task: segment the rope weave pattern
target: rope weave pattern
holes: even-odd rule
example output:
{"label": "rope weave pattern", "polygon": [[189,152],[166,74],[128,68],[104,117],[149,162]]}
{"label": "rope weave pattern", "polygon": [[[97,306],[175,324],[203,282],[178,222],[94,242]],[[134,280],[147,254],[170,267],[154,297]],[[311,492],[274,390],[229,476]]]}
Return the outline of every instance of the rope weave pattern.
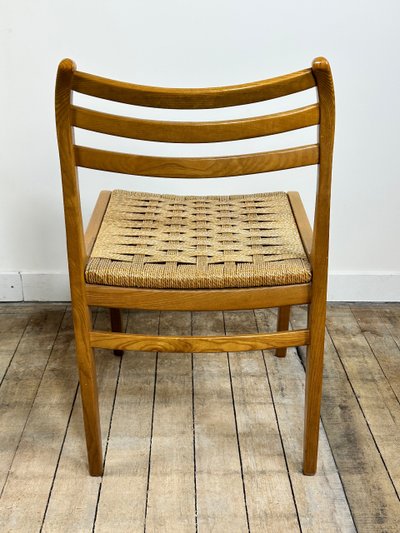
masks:
{"label": "rope weave pattern", "polygon": [[283,285],[309,282],[311,278],[311,269],[305,254],[286,193],[268,193],[234,196],[185,196],[163,195],[115,190],[112,194],[86,270],[86,282],[91,283],[130,287],[159,288],[227,288]]}

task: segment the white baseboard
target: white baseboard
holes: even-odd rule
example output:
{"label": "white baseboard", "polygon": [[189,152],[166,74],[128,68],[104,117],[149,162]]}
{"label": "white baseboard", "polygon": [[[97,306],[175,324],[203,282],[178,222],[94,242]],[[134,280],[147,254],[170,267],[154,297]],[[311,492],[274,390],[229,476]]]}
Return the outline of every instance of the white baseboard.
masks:
{"label": "white baseboard", "polygon": [[380,302],[400,302],[400,272],[380,272],[352,273],[332,272],[329,276],[328,301],[361,301]]}
{"label": "white baseboard", "polygon": [[55,272],[47,273],[40,273],[22,272],[21,276],[23,288],[24,301],[70,301],[70,296],[69,279],[68,274],[63,272],[59,273]]}
{"label": "white baseboard", "polygon": [[23,299],[22,281],[21,276],[19,272],[2,272],[0,275],[0,302],[13,301],[22,301]]}
{"label": "white baseboard", "polygon": [[[355,301],[400,302],[400,272],[375,272],[353,273],[332,272],[329,277],[328,300],[333,301]],[[61,272],[35,273],[29,272],[1,272],[0,277],[0,301],[70,301],[69,281],[67,273]]]}

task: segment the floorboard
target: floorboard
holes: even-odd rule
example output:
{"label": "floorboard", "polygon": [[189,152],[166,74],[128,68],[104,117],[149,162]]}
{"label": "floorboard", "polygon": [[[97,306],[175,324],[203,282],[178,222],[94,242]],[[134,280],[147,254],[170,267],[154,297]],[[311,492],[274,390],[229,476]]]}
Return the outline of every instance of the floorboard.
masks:
{"label": "floorboard", "polygon": [[[400,519],[400,504],[392,483],[382,459],[379,449],[361,407],[354,389],[340,357],[332,341],[328,328],[325,345],[325,356],[322,410],[322,420],[333,456],[338,469],[357,530],[363,532],[397,532]],[[306,322],[306,311],[302,308],[295,308],[291,319],[295,327],[303,327]],[[335,306],[331,305],[328,311],[328,324],[332,325],[330,318]]]}
{"label": "floorboard", "polygon": [[[0,531],[37,531],[41,525],[66,429],[76,391],[76,382],[74,378],[74,368],[69,359],[64,359],[65,339],[69,337],[69,319],[62,310],[54,313],[48,312],[33,315],[6,378],[3,382],[2,393],[7,395],[12,404],[8,406],[2,405],[6,416],[13,416],[12,431],[2,429],[1,433],[6,435],[5,441],[9,444],[8,436],[12,436],[13,444],[18,440],[13,454],[9,448],[7,462],[0,464],[9,466],[0,500]],[[64,315],[64,320],[60,328],[61,320]],[[8,387],[13,388],[13,395]]]}
{"label": "floorboard", "polygon": [[[194,532],[196,527],[195,512],[195,490],[193,440],[192,383],[192,366],[190,354],[160,353],[158,357],[157,376],[153,426],[152,445],[146,520],[146,531],[152,532],[163,531],[171,531]],[[160,334],[183,335],[191,335],[191,312],[178,313],[174,312],[164,312],[160,318]]]}
{"label": "floorboard", "polygon": [[29,321],[29,315],[20,313],[22,314],[11,314],[2,316],[0,322],[0,337],[1,341],[0,348],[0,387],[6,374],[27,326]]}
{"label": "floorboard", "polygon": [[[246,495],[244,490],[233,406],[227,354],[211,353],[194,354],[194,404],[197,501],[197,519],[199,531],[232,532],[243,532],[248,530],[248,517]],[[223,313],[193,313],[193,335],[224,335]]]}
{"label": "floorboard", "polygon": [[[1,437],[0,456],[0,526],[3,519],[1,511],[6,492],[5,485],[13,470],[12,466],[29,416],[33,406],[45,369],[48,363],[53,346],[56,341],[65,312],[65,306],[51,312],[43,311],[37,305],[36,312],[30,315],[28,323],[18,344],[14,355],[7,368],[0,387],[0,433]],[[62,336],[58,342],[62,342]]]}
{"label": "floorboard", "polygon": [[[48,503],[42,526],[44,532],[64,531],[72,533],[78,531],[91,531],[96,511],[101,478],[87,476],[86,449],[83,434],[83,425],[80,395],[78,391],[72,411],[58,466],[55,473],[53,486],[49,495]],[[100,408],[101,426],[103,430],[103,450],[106,446],[107,438],[119,369],[121,361],[119,357],[111,356],[110,352],[105,350],[96,350],[96,360],[100,400]],[[102,312],[96,314],[95,321],[96,328],[106,329],[110,327],[108,313]],[[73,362],[75,368],[75,356],[72,329],[68,344],[65,348],[64,357],[68,356]],[[71,372],[75,377],[75,385],[79,384],[77,372]]]}
{"label": "floorboard", "polygon": [[[272,531],[300,531],[299,521],[282,444],[279,425],[277,424],[276,411],[273,403],[262,352],[229,353],[229,363],[232,382],[232,389],[241,455],[250,529],[256,531],[261,531],[266,527]],[[224,312],[226,333],[232,335],[252,330],[257,332],[257,327],[254,312]]]}
{"label": "floorboard", "polygon": [[[143,531],[145,522],[152,433],[152,427],[155,386],[157,369],[157,355],[153,353],[129,352],[122,356],[121,366],[107,450],[104,475],[100,491],[94,531],[98,532],[123,531]],[[159,313],[132,312],[129,317],[127,331],[132,333],[143,332],[154,334],[159,333]]]}
{"label": "floorboard", "polygon": [[[120,358],[105,350],[96,350],[105,468],[104,477],[94,479],[88,475],[70,310],[66,304],[0,304],[0,532],[194,532],[324,532],[398,533],[400,520],[400,449],[400,304],[332,304],[328,310],[318,475],[308,478],[301,474],[305,349],[289,349],[286,359],[276,358],[271,351],[221,354],[166,354],[127,352]],[[220,335],[271,331],[276,325],[276,310],[188,313],[124,312],[124,327],[131,333]],[[292,328],[303,328],[307,320],[305,307],[293,307],[291,317]],[[107,310],[95,311],[96,326],[104,330],[110,327]]]}
{"label": "floorboard", "polygon": [[332,340],[346,372],[372,435],[380,452],[381,457],[398,497],[400,493],[400,404],[387,378],[377,360],[348,305],[331,307],[327,322],[327,326]]}
{"label": "floorboard", "polygon": [[[313,477],[303,476],[302,470],[304,403],[304,370],[295,348],[290,348],[285,359],[275,357],[272,351],[266,351],[264,355],[274,403],[276,410],[286,456],[287,465],[292,485],[302,531],[322,531],[353,532],[355,528],[339,475],[323,427],[320,427],[319,459],[317,474]],[[271,310],[257,310],[255,313],[260,331],[271,330],[276,326],[276,317]]]}
{"label": "floorboard", "polygon": [[364,337],[373,353],[397,399],[400,403],[400,350],[392,334],[396,329],[394,324],[392,324],[385,309],[382,305],[372,305],[368,306],[352,305],[350,307],[353,314],[356,319]]}

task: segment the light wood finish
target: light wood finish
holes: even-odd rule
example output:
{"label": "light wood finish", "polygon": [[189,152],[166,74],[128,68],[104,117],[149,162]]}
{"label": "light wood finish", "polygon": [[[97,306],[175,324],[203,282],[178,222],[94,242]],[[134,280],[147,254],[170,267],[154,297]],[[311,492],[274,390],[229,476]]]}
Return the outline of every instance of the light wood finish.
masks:
{"label": "light wood finish", "polygon": [[317,82],[320,107],[320,161],[317,182],[317,190],[311,254],[311,263],[313,271],[312,290],[312,299],[309,307],[308,326],[311,332],[311,342],[307,349],[306,370],[304,441],[304,459],[303,472],[307,475],[315,474],[317,466],[320,410],[322,383],[326,308],[328,264],[330,208],[331,182],[335,116],[335,105],[333,81],[329,64],[324,58],[316,58],[313,63],[313,72]]}
{"label": "light wood finish", "polygon": [[[85,232],[85,240],[87,255],[89,256],[91,252],[98,234],[106,210],[110,199],[111,193],[110,191],[101,191],[98,198],[89,223]],[[111,331],[116,332],[122,332],[122,322],[120,309],[110,308],[110,313]],[[114,350],[114,354],[117,356],[123,356],[123,350]]]}
{"label": "light wood finish", "polygon": [[[315,474],[317,458],[319,417],[322,377],[329,225],[329,212],[334,123],[334,99],[332,78],[328,62],[321,57],[313,62],[312,68],[268,80],[235,86],[193,89],[154,88],[115,81],[76,71],[74,63],[67,59],[60,63],[56,86],[56,115],[64,200],[73,315],[90,473],[96,475],[102,474],[102,458],[95,363],[93,353],[93,346],[119,350],[128,348],[168,351],[190,350],[194,352],[222,350],[230,351],[275,348],[283,355],[285,347],[295,344],[308,344],[305,415],[304,460],[304,474]],[[291,192],[289,198],[300,235],[311,264],[313,275],[312,283],[306,285],[222,290],[159,290],[90,285],[85,282],[85,271],[88,255],[98,231],[108,200],[106,190],[101,195],[84,239],[77,175],[77,166],[123,173],[164,177],[191,178],[223,177],[280,170],[307,165],[319,165],[315,215],[312,233],[299,197]],[[112,308],[112,330],[120,329],[117,309],[129,308],[155,310],[218,310],[253,309],[278,306],[282,308],[278,333],[239,336],[235,338],[194,336],[190,338],[178,336],[127,335],[121,332],[93,331],[89,308],[93,305]],[[74,145],[73,125],[117,135],[174,142],[208,142],[268,135],[319,124],[319,144],[244,155],[190,158],[145,156],[101,150]],[[235,121],[175,124],[117,117],[75,107],[71,104],[73,90],[100,98],[138,105],[182,109],[202,109],[245,104],[275,98],[315,87],[318,91],[318,103],[304,108],[267,116]],[[288,332],[288,307],[301,303],[310,303],[308,329]]]}
{"label": "light wood finish", "polygon": [[[111,531],[143,531],[146,522],[148,478],[151,467],[151,456],[154,404],[156,392],[158,357],[155,353],[132,352],[120,359],[121,368],[115,394],[115,400],[108,442],[104,475],[98,495],[97,513],[95,517],[96,531],[107,533]],[[129,316],[127,330],[131,333],[142,331],[154,335],[159,332],[160,314],[136,311]]]}
{"label": "light wood finish", "polygon": [[87,256],[89,256],[91,252],[98,234],[102,221],[110,199],[111,193],[110,191],[101,191],[97,200],[95,207],[93,211],[88,225],[84,235]]}
{"label": "light wood finish", "polygon": [[130,308],[134,307],[142,309],[153,310],[162,309],[171,311],[176,310],[185,311],[189,310],[198,311],[205,311],[218,310],[222,306],[227,310],[243,309],[247,307],[256,308],[303,304],[311,301],[311,284],[301,284],[297,285],[240,289],[180,290],[127,288],[86,284],[86,294],[89,305],[107,307]]}
{"label": "light wood finish", "polygon": [[92,328],[90,313],[86,300],[84,278],[84,272],[86,260],[86,251],[83,231],[82,216],[79,194],[78,181],[74,158],[72,129],[70,125],[71,87],[76,65],[70,60],[66,59],[60,63],[57,76],[56,87],[56,117],[60,162],[62,178],[69,270],[77,359],[80,377],[80,381],[89,465],[90,475],[101,475],[103,458],[102,454],[96,371],[93,351],[89,341],[89,332]]}
{"label": "light wood finish", "polygon": [[[54,477],[43,519],[42,529],[43,533],[83,531],[91,531],[96,514],[99,488],[99,478],[92,477],[87,475],[85,465],[85,441],[81,438],[82,432],[82,408],[79,394],[69,404],[72,408],[70,414],[66,408],[63,412],[67,429],[53,435],[53,439],[60,440],[60,455],[50,465],[54,472]],[[109,350],[96,350],[96,364],[99,376],[98,384],[101,401],[101,425],[104,429],[103,434],[103,447],[107,449],[107,444],[117,385],[120,377],[121,359],[110,356]],[[58,356],[57,363],[60,367],[60,359],[65,362],[62,366],[69,377],[64,386],[59,379],[56,383],[57,388],[53,386],[52,393],[61,396],[67,401],[77,389],[78,377],[72,367],[74,352],[74,339],[71,314],[67,311],[65,324],[61,332],[62,342],[56,343]],[[107,328],[109,324],[108,312],[101,311],[95,313],[94,326],[101,328]],[[36,456],[37,461],[49,462],[45,447],[41,447]],[[40,517],[43,513],[43,509],[39,514],[36,506],[36,514]],[[38,487],[38,492],[43,487],[42,482]],[[126,325],[124,316],[124,330]]]}
{"label": "light wood finish", "polygon": [[[190,356],[167,352],[158,354],[156,389],[156,396],[154,400],[154,408],[150,474],[148,484],[148,510],[146,518],[146,531],[195,531],[195,485],[193,431],[193,426],[190,422],[193,418],[192,393],[192,361]],[[160,334],[186,335],[191,333],[192,321],[190,312],[180,313],[166,312],[161,314],[159,329]]]}
{"label": "light wood finish", "polygon": [[10,332],[2,330],[1,342],[5,349],[10,348],[13,352],[1,381],[0,394],[0,410],[1,414],[0,423],[1,440],[0,453],[0,492],[1,494],[10,475],[12,462],[24,431],[26,422],[41,383],[41,377],[48,363],[52,349],[59,333],[60,327],[65,311],[65,305],[59,309],[51,312],[38,310],[25,320],[22,316],[22,323],[19,328],[13,329],[9,317],[2,316],[0,322],[4,326],[10,327]]}
{"label": "light wood finish", "polygon": [[74,91],[97,97],[129,104],[151,107],[182,109],[202,109],[241,105],[276,98],[308,89],[316,86],[316,81],[310,68],[295,73],[257,82],[230,86],[194,89],[176,88],[164,88],[138,85],[109,79],[82,72],[75,72],[72,88]]}
{"label": "light wood finish", "polygon": [[304,248],[308,258],[311,259],[313,232],[300,196],[298,192],[294,191],[289,191],[288,196],[291,206],[292,210]]}
{"label": "light wood finish", "polygon": [[[25,352],[24,371],[19,375],[20,387],[15,387],[12,395],[5,387],[0,388],[11,408],[6,419],[14,420],[10,428],[1,427],[2,439],[1,449],[13,452],[9,462],[6,481],[1,491],[0,510],[0,531],[39,531],[54,477],[54,473],[68,422],[68,416],[77,391],[77,381],[75,375],[75,365],[73,357],[65,357],[71,337],[71,318],[61,311],[57,313],[43,314],[37,313],[34,321],[43,320],[36,323],[36,337],[24,336]],[[8,438],[13,435],[20,424],[20,434],[15,447],[10,450]],[[20,491],[20,479],[24,479],[25,491]],[[17,509],[12,508],[17,497],[21,505]],[[2,397],[0,405],[7,405]],[[12,528],[3,526],[12,523]]]}
{"label": "light wood finish", "polygon": [[182,352],[191,353],[195,350],[199,352],[241,351],[260,349],[280,348],[284,346],[300,346],[309,344],[309,331],[305,330],[290,331],[252,335],[245,335],[233,337],[225,336],[161,336],[137,335],[96,331],[90,333],[91,346],[99,348],[114,348],[128,350]]}
{"label": "light wood finish", "polygon": [[[294,191],[289,191],[288,194],[289,201],[291,205],[292,210],[304,248],[308,258],[311,259],[312,241],[313,236],[311,227],[300,196],[298,192]],[[289,326],[290,314],[290,306],[281,306],[278,311],[277,331],[287,330]],[[275,356],[280,357],[286,357],[286,348],[281,348],[276,350]]]}
{"label": "light wood finish", "polygon": [[[281,306],[278,310],[277,331],[286,331],[289,329],[290,313],[290,306]],[[287,352],[286,347],[278,348],[276,349],[275,354],[278,357],[285,357]]]}
{"label": "light wood finish", "polygon": [[[254,352],[228,353],[228,360],[231,382],[232,397],[237,427],[238,444],[241,454],[242,468],[250,531],[265,531],[266,525],[270,531],[300,532],[299,519],[288,473],[285,455],[278,422],[269,384],[262,352]],[[251,332],[258,333],[256,322],[253,311],[237,311],[235,312],[224,312],[224,322],[226,334],[235,335]],[[262,324],[263,331],[267,325]]]}
{"label": "light wood finish", "polygon": [[209,178],[235,176],[281,170],[317,164],[319,160],[319,153],[318,144],[289,149],[235,156],[230,156],[186,158],[182,157],[162,157],[138,155],[96,149],[79,146],[75,146],[75,156],[76,164],[81,167],[120,173],[147,176],[178,178]]}
{"label": "light wood finish", "polygon": [[79,107],[72,106],[72,124],[77,127],[88,130],[113,135],[137,139],[164,142],[191,143],[217,142],[244,139],[275,134],[319,124],[319,106],[315,104],[302,108],[269,115],[242,119],[214,122],[186,122],[149,120],[113,115]]}
{"label": "light wood finish", "polygon": [[[392,481],[398,496],[400,497],[400,468],[399,453],[400,431],[400,405],[391,383],[388,382],[372,349],[348,305],[331,307],[327,322],[332,340],[352,384],[362,410],[379,448],[382,459],[391,473]],[[371,403],[371,398],[375,399]]]}
{"label": "light wood finish", "polygon": [[[222,353],[214,354],[195,354],[193,356],[193,421],[195,454],[197,527],[197,531],[248,531],[247,506],[238,438],[227,354]],[[221,335],[225,334],[224,317],[222,312],[192,313],[192,333],[198,335]]]}
{"label": "light wood finish", "polygon": [[[15,351],[0,388],[1,468],[9,475],[0,500],[0,531],[93,531],[157,531],[156,515],[190,525],[182,530],[195,531],[196,515],[199,530],[247,531],[246,508],[251,532],[280,531],[318,533],[322,531],[397,533],[400,520],[397,467],[388,453],[392,432],[398,425],[397,415],[390,423],[387,412],[395,414],[393,400],[398,381],[397,365],[400,358],[400,304],[328,305],[319,460],[317,475],[312,479],[302,476],[302,422],[305,350],[289,348],[284,360],[256,352],[193,355],[193,373],[187,373],[191,355],[159,355],[156,372],[156,353],[130,352],[122,358],[113,357],[108,350],[96,350],[105,456],[105,476],[101,479],[87,476],[80,397],[75,395],[79,377],[74,370],[74,345],[71,315],[65,305],[33,304],[0,304],[1,352]],[[191,329],[195,335],[234,335],[276,330],[276,309],[255,311],[257,328],[252,311],[192,314]],[[154,312],[131,311],[127,328],[130,333],[167,334],[175,323],[174,333],[189,334],[190,323],[187,314],[160,313]],[[171,452],[168,439],[194,433],[196,454],[188,454],[187,443],[178,459],[179,449]],[[167,482],[178,479],[197,480],[192,502]],[[293,306],[291,314],[292,328],[301,329],[307,326],[307,307]],[[106,330],[109,326],[108,310],[95,311],[95,327]],[[151,497],[169,491],[174,495],[168,502],[175,511],[183,500],[190,504],[167,516],[166,499]],[[174,452],[173,467],[163,479],[160,473]],[[177,390],[168,393],[169,387],[182,386],[183,398]],[[149,497],[146,505],[147,479],[150,470]],[[164,443],[165,417],[170,427]],[[376,421],[382,415],[382,425]]]}
{"label": "light wood finish", "polygon": [[[358,382],[356,390],[343,364],[342,357],[349,359],[359,351],[360,338],[358,334],[353,345],[352,337],[335,325],[335,318],[329,319],[331,311],[337,310],[337,304],[331,304],[328,309],[327,332],[325,346],[326,355],[324,369],[326,378],[324,384],[321,417],[353,516],[358,531],[385,531],[397,533],[400,519],[399,499],[394,486],[395,475],[385,463],[380,450],[380,443],[375,437],[374,431],[377,426],[371,427],[358,397],[359,393],[368,395],[368,403],[371,407],[382,400],[380,392],[369,384],[376,382],[376,376],[370,375],[371,365],[367,367],[363,373],[361,393]],[[307,323],[307,314],[305,308],[293,307],[292,322],[294,327],[305,327]],[[391,304],[392,315],[400,319],[400,305]],[[386,325],[380,311],[374,319],[381,329]],[[304,363],[306,359],[305,349],[299,348],[299,352]],[[380,379],[382,385],[387,379],[382,372]],[[385,341],[378,342],[380,349],[384,349]],[[331,336],[331,324],[336,329],[335,334]],[[340,346],[340,352],[335,348],[336,341]],[[369,305],[362,304],[361,308],[368,309]],[[394,359],[400,358],[399,350]],[[373,306],[377,312],[381,306]]]}
{"label": "light wood finish", "polygon": [[[311,481],[301,474],[302,452],[302,433],[304,401],[304,369],[295,349],[289,348],[287,357],[281,360],[272,356],[268,353],[263,353],[266,377],[274,407],[288,473],[295,502],[301,531],[323,531],[356,532],[340,479],[340,475],[333,460],[323,427],[321,429],[320,465],[315,477]],[[236,316],[237,332],[265,330],[274,331],[276,326],[276,316],[273,310],[256,310],[237,313],[232,313]],[[273,487],[273,492],[278,489]]]}
{"label": "light wood finish", "polygon": [[351,305],[351,310],[359,325],[363,335],[366,339],[384,374],[387,378],[394,393],[400,403],[400,358],[398,355],[398,350],[399,346],[396,342],[396,336],[400,331],[400,323],[397,318],[396,313],[393,313],[391,307],[371,305],[369,306]]}

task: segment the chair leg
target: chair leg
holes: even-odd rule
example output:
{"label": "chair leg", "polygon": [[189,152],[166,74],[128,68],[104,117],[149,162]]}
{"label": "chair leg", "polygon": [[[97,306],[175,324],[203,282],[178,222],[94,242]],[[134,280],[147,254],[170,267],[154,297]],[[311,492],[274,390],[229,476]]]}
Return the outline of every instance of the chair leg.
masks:
{"label": "chair leg", "polygon": [[[277,331],[287,331],[289,327],[290,309],[292,308],[289,306],[283,306],[278,308]],[[285,357],[287,352],[287,348],[285,347],[276,349],[275,356],[280,357]]]}
{"label": "chair leg", "polygon": [[79,377],[86,441],[90,475],[95,476],[101,476],[103,472],[103,461],[98,397],[97,382],[94,352],[90,345],[89,339],[90,319],[89,309],[76,306],[73,309],[77,361],[78,363]]}
{"label": "chair leg", "polygon": [[323,368],[325,325],[326,307],[325,303],[319,306],[311,304],[309,311],[309,326],[311,337],[311,344],[307,347],[306,366],[305,405],[304,438],[303,473],[306,475],[315,475],[317,468],[319,434],[320,411],[322,392]]}
{"label": "chair leg", "polygon": [[[122,318],[120,309],[116,308],[110,308],[110,310],[111,330],[114,332],[122,332]],[[122,356],[124,352],[123,350],[113,350],[114,355],[118,356]]]}

